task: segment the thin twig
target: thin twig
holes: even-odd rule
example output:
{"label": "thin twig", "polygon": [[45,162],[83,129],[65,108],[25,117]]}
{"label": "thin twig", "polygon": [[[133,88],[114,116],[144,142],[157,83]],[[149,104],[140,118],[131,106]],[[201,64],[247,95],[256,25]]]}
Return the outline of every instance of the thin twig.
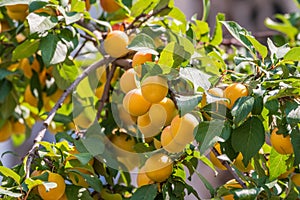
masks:
{"label": "thin twig", "polygon": [[35,156],[35,152],[37,151],[39,147],[39,143],[41,142],[45,135],[47,128],[53,119],[57,111],[61,106],[66,98],[76,87],[84,78],[88,76],[89,72],[90,73],[99,67],[100,67],[108,63],[110,63],[115,59],[111,57],[104,57],[103,59],[91,65],[84,70],[77,78],[64,92],[53,108],[52,108],[47,117],[44,121],[35,139],[34,138],[34,143],[32,147],[28,152],[27,156],[25,158],[27,157],[26,165],[25,168],[26,176],[28,179],[30,172],[30,166]]}
{"label": "thin twig", "polygon": [[[134,20],[126,29],[125,27],[125,31],[131,29],[135,28],[139,28],[141,25],[147,21],[152,17],[156,15],[157,15],[163,11],[168,8],[168,3],[167,5],[159,9],[148,15],[143,13],[142,13],[134,19]],[[138,20],[143,18],[144,17],[146,18],[144,19],[136,26],[135,25],[136,22],[138,22]]]}
{"label": "thin twig", "polygon": [[[221,163],[226,167],[230,174],[232,174],[232,175],[235,179],[243,188],[247,188],[246,184],[244,183],[238,175],[231,167],[227,161],[223,160],[221,160]],[[218,152],[213,146],[212,151],[216,157],[220,156],[219,152]]]}
{"label": "thin twig", "polygon": [[111,81],[114,75],[116,68],[116,64],[114,63],[112,63],[112,65],[111,69],[108,74],[107,76],[107,80],[106,80],[102,96],[100,100],[99,99],[99,104],[96,117],[95,122],[98,122],[101,116],[101,112],[103,108],[105,103],[107,100],[109,96],[110,86]]}

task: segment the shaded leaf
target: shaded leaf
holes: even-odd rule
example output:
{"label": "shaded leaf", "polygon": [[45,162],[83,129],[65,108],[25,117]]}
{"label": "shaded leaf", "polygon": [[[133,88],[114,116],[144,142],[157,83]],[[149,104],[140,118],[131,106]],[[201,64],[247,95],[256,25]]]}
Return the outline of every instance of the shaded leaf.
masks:
{"label": "shaded leaf", "polygon": [[245,166],[247,166],[251,158],[257,153],[264,143],[265,141],[265,133],[263,125],[260,119],[256,117],[250,117],[247,121],[237,128],[233,130],[231,141],[233,147],[236,152],[241,152],[243,156],[243,162]]}
{"label": "shaded leaf", "polygon": [[39,40],[27,39],[27,40],[22,43],[23,44],[18,45],[14,51],[13,50],[12,59],[14,61],[18,59],[26,58],[32,55],[38,50],[40,41]]}
{"label": "shaded leaf", "polygon": [[156,196],[157,192],[157,185],[155,184],[149,184],[151,185],[146,185],[139,188],[135,191],[130,199],[131,200],[154,200]]}
{"label": "shaded leaf", "polygon": [[180,115],[182,116],[187,113],[191,111],[198,105],[202,98],[202,96],[198,95],[188,96],[178,95],[174,98],[176,99],[176,104],[177,104]]}
{"label": "shaded leaf", "polygon": [[155,49],[155,44],[152,38],[149,36],[143,33],[141,33],[136,36],[128,46],[128,49],[145,53],[149,53],[154,55],[158,55],[158,53]]}
{"label": "shaded leaf", "polygon": [[247,97],[242,97],[237,100],[234,105],[231,111],[231,113],[234,118],[233,120],[236,125],[238,125],[247,118],[247,117],[251,111],[253,107],[254,102],[254,98],[250,96],[245,96]]}
{"label": "shaded leaf", "polygon": [[200,87],[205,90],[207,90],[210,88],[211,84],[209,80],[209,79],[211,76],[197,69],[191,67],[187,67],[185,68],[181,68],[179,74],[180,72],[180,76],[191,81],[192,82],[194,86],[194,90],[197,91],[198,89],[198,87]]}

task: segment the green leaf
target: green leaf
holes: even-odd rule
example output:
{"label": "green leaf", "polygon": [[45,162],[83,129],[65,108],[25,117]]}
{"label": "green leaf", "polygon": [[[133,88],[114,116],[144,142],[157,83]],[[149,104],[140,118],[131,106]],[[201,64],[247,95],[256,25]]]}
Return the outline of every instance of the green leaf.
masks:
{"label": "green leaf", "polygon": [[[11,82],[6,79],[2,80],[0,82],[1,83],[0,86],[0,103],[5,103],[6,100],[9,94],[12,89],[13,86]],[[2,75],[8,74],[4,72],[4,74]],[[0,73],[2,71],[1,69]]]}
{"label": "green leaf", "polygon": [[[292,27],[294,26],[289,22],[286,21],[282,23],[276,22],[269,18],[266,18],[265,21],[265,26],[269,28],[280,32],[285,34],[292,40],[294,40],[294,37],[297,35],[298,31],[296,27]],[[280,15],[276,15],[278,19],[278,17]]]}
{"label": "green leaf", "polygon": [[92,156],[95,156],[103,153],[104,151],[105,146],[103,142],[103,137],[100,136],[100,134],[96,135],[96,134],[88,137],[84,139],[81,139],[82,142],[85,147]]}
{"label": "green leaf", "polygon": [[[5,78],[11,75],[15,75],[19,73],[20,72],[15,71],[11,71],[3,68],[0,68],[0,81]],[[1,96],[3,94],[1,91]],[[0,84],[1,86],[2,84],[3,83]]]}
{"label": "green leaf", "polygon": [[294,102],[287,102],[285,108],[285,112],[287,116],[286,118],[288,123],[294,125],[298,125],[296,124],[300,123],[300,105],[296,102],[292,101]]}
{"label": "green leaf", "polygon": [[14,51],[13,50],[12,59],[14,61],[18,59],[26,58],[32,55],[38,50],[40,41],[38,40],[30,39],[25,40],[22,44],[18,45]]}
{"label": "green leaf", "polygon": [[76,78],[79,74],[80,73],[78,68],[76,67],[72,61],[67,61],[60,65],[53,67],[53,75],[55,79],[55,82],[59,88],[63,90],[67,89],[70,85]]}
{"label": "green leaf", "polygon": [[253,107],[254,102],[254,98],[250,96],[245,96],[247,97],[242,97],[237,100],[234,105],[231,111],[232,116],[234,117],[233,122],[237,125],[238,125],[247,118],[247,117],[251,111]]}
{"label": "green leaf", "polygon": [[211,83],[210,83],[209,79],[211,76],[195,68],[189,67],[185,67],[187,68],[181,68],[179,73],[181,77],[182,77],[189,80],[193,83],[195,92],[197,91],[199,87],[200,87],[205,90],[207,90],[211,87]]}
{"label": "green leaf", "polygon": [[216,46],[220,44],[221,44],[221,43],[223,39],[223,35],[222,24],[221,25],[220,21],[224,21],[225,19],[225,15],[222,13],[218,13],[216,16],[216,21],[215,30],[212,38],[210,42],[210,44]]}
{"label": "green leaf", "polygon": [[146,185],[139,188],[135,191],[130,199],[131,200],[154,200],[156,196],[157,192],[157,185],[155,184],[149,184],[151,185]]}
{"label": "green leaf", "polygon": [[225,121],[221,120],[219,120],[213,119],[215,120],[208,121],[204,121],[198,124],[197,132],[195,138],[198,143],[199,141],[200,147],[200,154],[204,154],[204,152],[210,148],[217,142],[221,140],[220,136],[221,136],[224,127]]}
{"label": "green leaf", "polygon": [[300,164],[300,131],[298,127],[297,127],[293,129],[291,133],[291,141],[293,146],[295,157],[294,164],[295,166]]}
{"label": "green leaf", "polygon": [[247,121],[237,128],[233,130],[231,141],[233,147],[236,152],[241,152],[243,156],[243,162],[245,166],[247,166],[251,158],[257,153],[264,143],[265,141],[265,133],[263,125],[260,119],[256,117],[249,117]]}
{"label": "green leaf", "polygon": [[253,107],[251,113],[254,115],[260,115],[262,113],[263,107],[263,97],[261,96],[257,96],[259,97],[255,97]]}
{"label": "green leaf", "polygon": [[35,13],[31,12],[27,17],[28,22],[29,26],[30,34],[37,33],[43,33],[53,28],[57,25],[58,21],[56,17],[51,16],[47,16],[39,15]]}
{"label": "green leaf", "polygon": [[[177,24],[179,26],[182,33],[185,33],[186,29],[186,26],[187,22],[185,14],[178,8],[176,7],[174,7],[168,15],[168,17],[171,17],[177,20],[178,21]],[[179,23],[180,22],[182,23]]]}
{"label": "green leaf", "polygon": [[27,186],[29,190],[30,190],[35,187],[43,183],[43,181],[39,180],[34,180],[30,178],[26,178],[25,183]]}
{"label": "green leaf", "polygon": [[[6,119],[10,117],[14,111],[17,105],[16,99],[15,98],[12,93],[9,93],[5,100],[3,104],[0,104],[0,110],[1,110],[0,114],[4,120],[5,119]],[[1,93],[1,88],[0,91]]]}
{"label": "green leaf", "polygon": [[255,56],[255,52],[256,52],[254,47],[251,42],[247,37],[247,35],[251,35],[250,34],[247,30],[243,28],[238,24],[236,22],[230,21],[221,21],[221,22],[231,34],[235,39],[236,39],[245,47]]}
{"label": "green leaf", "polygon": [[182,116],[187,113],[193,110],[198,105],[202,98],[202,96],[198,95],[189,96],[177,95],[175,98],[177,103],[178,109],[181,116]]}
{"label": "green leaf", "polygon": [[149,36],[143,33],[141,33],[136,36],[128,46],[128,49],[145,53],[149,53],[154,55],[158,55],[158,53],[155,49],[155,44],[152,38]]}
{"label": "green leaf", "polygon": [[287,61],[300,61],[300,47],[295,47],[291,49],[284,55],[284,60]]}
{"label": "green leaf", "polygon": [[159,1],[157,0],[151,0],[147,1],[141,0],[136,1],[133,5],[131,9],[131,16],[134,17],[138,17],[136,16],[143,14],[141,13],[145,13],[145,14],[152,10],[156,5]]}
{"label": "green leaf", "polygon": [[22,196],[24,194],[20,193],[17,193],[4,189],[0,187],[0,194],[6,195],[12,197],[18,198]]}
{"label": "green leaf", "polygon": [[46,66],[47,66],[60,63],[62,62],[66,59],[67,53],[67,46],[61,41],[57,35],[52,34],[48,34],[47,36],[41,39],[40,48],[40,49],[42,53],[42,58]]}
{"label": "green leaf", "polygon": [[268,55],[268,51],[267,47],[263,45],[257,40],[252,36],[250,35],[246,35],[246,37],[252,44],[257,52],[259,52],[263,59]]}
{"label": "green leaf", "polygon": [[78,200],[80,196],[81,199],[88,200],[94,200],[90,195],[89,190],[85,189],[82,189],[82,187],[73,185],[66,185],[65,193],[67,197],[68,200]]}
{"label": "green leaf", "polygon": [[19,186],[20,184],[21,178],[17,173],[10,169],[6,167],[2,166],[0,166],[0,173],[4,176],[12,178]]}
{"label": "green leaf", "polygon": [[69,25],[78,21],[81,19],[81,14],[77,12],[66,12],[64,8],[60,7],[58,7],[58,9],[62,14],[64,17],[66,24]]}
{"label": "green leaf", "polygon": [[160,55],[159,64],[164,65],[171,66],[174,68],[179,67],[177,66],[182,66],[184,62],[190,59],[193,54],[192,52],[191,54],[191,50],[194,51],[194,48],[191,42],[188,42],[190,41],[186,39],[184,43],[183,41],[182,44],[179,44],[175,42],[170,42],[163,50]]}
{"label": "green leaf", "polygon": [[269,169],[270,177],[270,181],[274,180],[279,176],[287,171],[286,161],[289,157],[288,155],[284,155],[277,153],[277,152],[273,147],[270,154],[270,164]]}

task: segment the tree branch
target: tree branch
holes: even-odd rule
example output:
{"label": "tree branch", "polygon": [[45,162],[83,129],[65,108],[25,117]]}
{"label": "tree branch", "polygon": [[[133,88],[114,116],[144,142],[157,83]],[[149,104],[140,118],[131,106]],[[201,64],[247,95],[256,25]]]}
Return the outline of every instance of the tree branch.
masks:
{"label": "tree branch", "polygon": [[114,63],[113,62],[112,67],[108,74],[107,79],[105,83],[104,89],[101,99],[99,100],[99,104],[96,117],[95,122],[98,122],[101,116],[101,112],[103,108],[105,103],[107,100],[109,96],[110,86],[111,81],[114,75],[116,68],[116,64]]}
{"label": "tree branch", "polygon": [[[227,161],[223,160],[221,160],[221,163],[226,167],[230,174],[232,174],[232,175],[235,179],[243,188],[247,188],[246,184],[244,183],[238,175],[232,168]],[[214,148],[213,146],[212,151],[216,157],[220,156],[219,152],[215,149],[215,146]]]}
{"label": "tree branch", "polygon": [[30,172],[30,166],[35,156],[35,154],[39,147],[39,142],[41,142],[45,135],[47,129],[49,125],[53,119],[57,111],[61,106],[66,98],[76,87],[84,78],[88,76],[89,72],[90,73],[99,67],[100,67],[106,64],[110,63],[115,60],[114,58],[110,57],[104,57],[103,59],[91,65],[84,70],[82,74],[80,74],[77,78],[65,91],[60,98],[56,103],[54,107],[52,108],[47,117],[44,121],[35,139],[34,140],[34,144],[30,150],[25,158],[27,157],[25,169],[26,176],[28,179]]}

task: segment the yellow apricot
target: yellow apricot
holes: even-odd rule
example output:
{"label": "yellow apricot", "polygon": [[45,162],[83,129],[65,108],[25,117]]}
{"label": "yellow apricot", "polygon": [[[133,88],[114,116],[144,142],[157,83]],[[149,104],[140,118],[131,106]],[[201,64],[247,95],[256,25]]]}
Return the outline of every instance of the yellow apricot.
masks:
{"label": "yellow apricot", "polygon": [[168,84],[166,79],[160,76],[150,76],[146,78],[143,81],[141,85],[141,89],[143,97],[148,101],[152,103],[157,103],[164,99],[168,93]]}
{"label": "yellow apricot", "polygon": [[271,143],[273,148],[280,154],[292,154],[294,152],[293,147],[291,141],[290,135],[287,135],[285,138],[283,134],[277,134],[278,128],[274,128],[272,132],[270,138]]}
{"label": "yellow apricot", "polygon": [[138,52],[133,56],[132,61],[132,66],[136,72],[139,77],[141,77],[142,71],[142,64],[146,63],[147,62],[151,62],[152,60],[152,54],[146,53]]}
{"label": "yellow apricot", "polygon": [[165,154],[161,153],[157,153],[153,155],[146,160],[144,167],[146,174],[152,181],[157,182],[162,182],[168,179],[172,173],[173,167],[173,163],[170,157]]}
{"label": "yellow apricot", "polygon": [[20,21],[24,21],[25,20],[27,15],[28,15],[28,5],[26,4],[17,4],[15,5],[9,5],[5,6],[7,10],[7,15],[12,19]]}
{"label": "yellow apricot", "polygon": [[174,103],[170,98],[165,97],[162,101],[158,102],[159,103],[152,104],[149,110],[149,114],[155,120],[164,121],[164,126],[169,126],[172,120],[177,114],[178,113]]}
{"label": "yellow apricot", "polygon": [[100,0],[100,4],[103,10],[107,12],[107,13],[111,13],[116,11],[120,9],[121,8],[119,4],[114,0]]}
{"label": "yellow apricot", "polygon": [[176,143],[180,144],[185,145],[193,141],[194,139],[194,130],[197,125],[198,125],[198,121],[192,114],[188,113],[181,117],[180,118],[178,114],[174,117],[171,123],[171,130],[172,136],[176,142]]}
{"label": "yellow apricot", "polygon": [[154,183],[147,175],[145,172],[145,168],[144,170],[145,167],[142,167],[139,171],[137,177],[137,186],[140,187],[145,186],[143,185],[148,185]]}
{"label": "yellow apricot", "polygon": [[171,126],[168,126],[164,128],[161,134],[161,144],[164,149],[170,153],[177,153],[183,151],[186,145],[176,143],[176,142],[172,136],[171,131]]}
{"label": "yellow apricot", "polygon": [[300,174],[299,173],[295,173],[297,174],[292,175],[291,179],[294,184],[298,187],[300,187]]}
{"label": "yellow apricot", "polygon": [[147,113],[143,115],[138,117],[137,120],[137,124],[139,129],[146,139],[147,138],[157,135],[159,133],[163,126],[163,121],[158,124],[154,122],[153,123],[153,119],[149,114],[149,112],[147,112]]}
{"label": "yellow apricot", "polygon": [[127,112],[126,111],[123,106],[124,105],[118,105],[118,114],[121,125],[121,126],[125,125],[126,126],[134,125],[136,123],[137,119],[136,117],[132,116]]}
{"label": "yellow apricot", "polygon": [[[211,161],[214,165],[215,166],[220,169],[223,170],[227,170],[227,169],[215,155],[211,150],[210,155],[210,159]],[[218,144],[217,142],[214,146],[214,148],[219,152],[217,153],[221,154],[221,150],[219,142]]]}
{"label": "yellow apricot", "polygon": [[0,142],[1,142],[5,141],[9,139],[12,133],[12,126],[10,121],[8,120],[7,120],[0,129]]}
{"label": "yellow apricot", "polygon": [[13,134],[25,134],[26,128],[25,124],[18,122],[20,121],[16,121],[12,123],[12,130]]}
{"label": "yellow apricot", "polygon": [[124,32],[116,30],[117,31],[113,31],[109,32],[107,36],[104,41],[104,46],[103,46],[106,53],[112,57],[117,58],[121,57],[128,53],[129,50],[127,48],[128,42],[129,44],[129,39],[127,35]]}
{"label": "yellow apricot", "polygon": [[[220,88],[212,88],[207,91],[207,92],[212,95],[218,97],[223,97],[224,95],[224,93],[222,89]],[[207,97],[205,96],[208,96],[204,93],[202,97],[201,103],[201,107],[205,107],[203,106],[207,105]]]}
{"label": "yellow apricot", "polygon": [[116,153],[121,156],[125,155],[129,152],[134,152],[134,147],[136,143],[133,137],[125,133],[121,133],[118,135],[114,134],[110,139],[111,141],[114,145],[113,147]]}
{"label": "yellow apricot", "polygon": [[133,68],[131,68],[124,72],[120,79],[120,87],[122,91],[122,92],[126,93],[130,91],[131,90],[136,89],[138,87],[136,77],[136,73]]}
{"label": "yellow apricot", "polygon": [[151,105],[151,103],[146,100],[143,96],[141,90],[142,89],[133,89],[126,94],[123,100],[123,104],[124,108],[130,115],[135,116],[140,116],[145,114],[149,109]]}
{"label": "yellow apricot", "polygon": [[62,197],[65,192],[66,185],[65,182],[64,178],[59,174],[50,172],[48,170],[48,182],[52,182],[56,183],[57,186],[56,187],[51,189],[48,191],[46,189],[44,185],[38,185],[38,191],[40,196],[45,200],[56,200]]}
{"label": "yellow apricot", "polygon": [[224,90],[224,97],[228,99],[230,103],[226,102],[226,106],[230,109],[232,108],[234,104],[237,99],[244,96],[248,96],[248,90],[246,86],[240,83],[234,83],[230,85]]}
{"label": "yellow apricot", "polygon": [[37,107],[38,103],[38,98],[33,95],[30,88],[30,85],[28,85],[25,90],[24,97],[24,101],[31,105],[31,106],[36,107]]}

